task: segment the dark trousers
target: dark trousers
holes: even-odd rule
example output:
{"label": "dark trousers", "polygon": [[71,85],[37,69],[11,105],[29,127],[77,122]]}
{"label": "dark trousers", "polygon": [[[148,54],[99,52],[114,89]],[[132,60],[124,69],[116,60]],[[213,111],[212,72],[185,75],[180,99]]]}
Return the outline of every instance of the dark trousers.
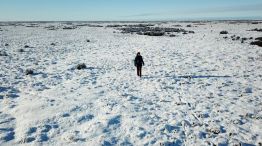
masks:
{"label": "dark trousers", "polygon": [[137,66],[137,75],[141,77],[142,75],[142,66]]}

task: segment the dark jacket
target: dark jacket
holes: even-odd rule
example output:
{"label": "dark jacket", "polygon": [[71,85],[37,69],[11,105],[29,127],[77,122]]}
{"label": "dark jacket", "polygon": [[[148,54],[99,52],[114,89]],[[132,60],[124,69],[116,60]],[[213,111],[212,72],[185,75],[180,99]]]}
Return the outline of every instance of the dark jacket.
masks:
{"label": "dark jacket", "polygon": [[139,67],[143,65],[144,65],[143,57],[141,55],[137,55],[134,62],[135,64],[135,66],[139,66]]}

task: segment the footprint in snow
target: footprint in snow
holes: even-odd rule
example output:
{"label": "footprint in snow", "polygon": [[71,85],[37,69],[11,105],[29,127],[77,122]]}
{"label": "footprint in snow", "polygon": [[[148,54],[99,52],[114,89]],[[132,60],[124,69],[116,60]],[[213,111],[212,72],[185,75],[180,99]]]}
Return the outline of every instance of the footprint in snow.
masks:
{"label": "footprint in snow", "polygon": [[69,117],[71,115],[68,113],[64,113],[63,112],[62,117]]}
{"label": "footprint in snow", "polygon": [[94,117],[95,116],[91,114],[88,114],[84,115],[79,118],[78,117],[77,123],[80,123],[81,124],[88,121],[92,120]]}
{"label": "footprint in snow", "polygon": [[107,126],[109,127],[115,125],[120,125],[121,121],[121,116],[119,115],[116,116],[108,120],[108,122]]}
{"label": "footprint in snow", "polygon": [[167,124],[162,128],[160,130],[161,132],[172,133],[178,133],[180,131],[181,127],[177,126],[169,125],[171,124]]}
{"label": "footprint in snow", "polygon": [[147,134],[147,132],[144,128],[140,127],[139,128],[139,129],[137,133],[137,137],[140,137],[138,138],[143,139]]}
{"label": "footprint in snow", "polygon": [[50,131],[58,128],[59,127],[58,124],[54,123],[52,124],[47,124],[40,126],[34,127],[30,127],[27,131],[25,137],[26,138],[24,138],[19,142],[22,143],[29,143],[35,141],[40,142],[44,142],[49,140],[49,135],[48,135]]}
{"label": "footprint in snow", "polygon": [[107,128],[105,128],[103,132],[110,132],[110,130],[114,129],[118,129],[116,128],[120,127],[121,121],[121,117],[122,116],[119,115],[115,116],[108,120],[107,124]]}
{"label": "footprint in snow", "polygon": [[0,115],[0,145],[5,143],[6,142],[13,140],[14,140],[15,136],[15,130],[14,132],[15,122],[15,118],[10,115],[6,114],[5,114],[1,112]]}

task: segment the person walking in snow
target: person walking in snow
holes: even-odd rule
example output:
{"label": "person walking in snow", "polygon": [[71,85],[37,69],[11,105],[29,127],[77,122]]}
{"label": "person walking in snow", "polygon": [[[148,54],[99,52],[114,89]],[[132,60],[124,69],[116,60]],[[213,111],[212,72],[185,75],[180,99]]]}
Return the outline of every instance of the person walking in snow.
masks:
{"label": "person walking in snow", "polygon": [[140,54],[140,52],[138,52],[135,58],[134,63],[137,68],[137,75],[141,77],[142,75],[142,66],[144,66],[144,63],[143,58]]}

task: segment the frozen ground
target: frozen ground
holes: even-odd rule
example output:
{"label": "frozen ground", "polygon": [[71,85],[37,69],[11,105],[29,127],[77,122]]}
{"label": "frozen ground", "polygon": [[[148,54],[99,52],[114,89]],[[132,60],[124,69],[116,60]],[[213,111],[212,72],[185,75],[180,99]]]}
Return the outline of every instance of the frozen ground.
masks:
{"label": "frozen ground", "polygon": [[[262,24],[234,23],[236,24],[208,22],[201,25],[196,25],[191,23],[171,23],[155,24],[161,27],[173,27],[179,24],[185,29],[194,31],[194,34],[180,34],[176,37],[162,36],[150,36],[131,34],[123,34],[114,28],[102,27],[79,26],[75,29],[60,29],[65,24],[57,23],[43,23],[25,27],[30,24],[24,23],[16,26],[4,23],[0,25],[0,49],[7,54],[1,54],[0,60],[0,145],[96,145],[171,145],[261,145],[262,141],[262,47],[249,45],[252,40],[248,40],[243,43],[222,37],[236,35],[242,37],[251,37],[255,38],[261,36],[261,32],[247,31],[256,28],[262,28]],[[137,51],[141,52],[145,62],[142,78],[137,77],[133,61]],[[83,70],[74,69],[80,63],[85,63],[87,68]],[[46,30],[49,25],[61,27],[56,30]],[[25,75],[26,69],[32,69],[35,74]],[[219,35],[222,30],[228,31],[229,35]],[[185,27],[190,24],[194,27]],[[103,23],[98,25],[107,26]]]}

